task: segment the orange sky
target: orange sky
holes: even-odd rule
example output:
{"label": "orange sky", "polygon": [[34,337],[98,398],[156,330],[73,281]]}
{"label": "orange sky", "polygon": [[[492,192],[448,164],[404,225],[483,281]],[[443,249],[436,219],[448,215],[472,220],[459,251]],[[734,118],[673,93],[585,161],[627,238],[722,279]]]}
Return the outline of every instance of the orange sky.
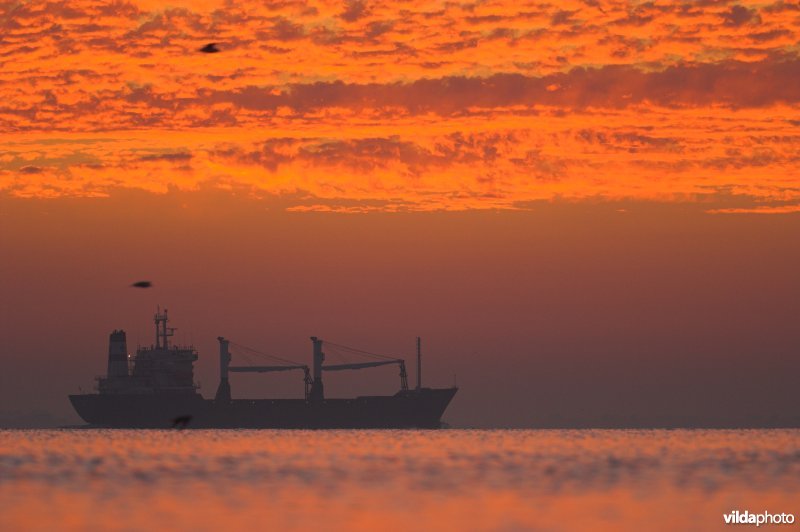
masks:
{"label": "orange sky", "polygon": [[[278,199],[286,210],[402,210],[525,209],[538,200],[651,200],[692,203],[707,211],[787,213],[800,210],[800,186],[798,182],[800,102],[800,5],[797,1],[751,2],[495,2],[303,2],[139,1],[7,2],[0,7],[0,191],[19,197],[108,196],[124,188],[150,191],[220,189],[267,200]],[[200,54],[196,49],[209,42],[219,42],[222,54]]]}

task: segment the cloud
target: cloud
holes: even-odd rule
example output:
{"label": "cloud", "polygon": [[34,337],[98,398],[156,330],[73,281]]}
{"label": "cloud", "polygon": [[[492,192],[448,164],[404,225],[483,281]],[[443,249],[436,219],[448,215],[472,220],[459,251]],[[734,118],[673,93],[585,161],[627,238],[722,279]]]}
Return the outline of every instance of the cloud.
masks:
{"label": "cloud", "polygon": [[363,173],[400,164],[413,175],[436,168],[444,168],[460,164],[490,164],[499,157],[499,153],[515,140],[514,134],[465,134],[459,132],[436,138],[432,143],[424,144],[397,136],[331,140],[282,138],[269,140],[251,150],[245,150],[229,147],[213,151],[214,156],[247,164],[256,164],[276,173],[282,165],[300,164],[321,167],[342,167]]}
{"label": "cloud", "polygon": [[464,116],[490,109],[543,106],[561,108],[567,113],[593,108],[621,109],[644,104],[651,104],[669,108],[716,106],[734,109],[759,108],[782,104],[794,105],[800,102],[800,60],[769,59],[756,62],[727,61],[714,64],[675,66],[660,71],[646,72],[627,66],[613,65],[595,69],[574,69],[565,73],[539,77],[500,73],[484,77],[455,77],[420,79],[409,83],[379,83],[357,84],[338,81],[288,85],[284,88],[252,85],[227,89],[166,89],[152,85],[130,85],[114,92],[105,90],[68,102],[51,91],[42,92],[43,101],[7,100],[0,104],[0,123],[18,129],[70,129],[76,120],[91,120],[95,130],[135,127],[169,127],[182,123],[190,127],[237,124],[249,115],[234,110],[252,113],[251,117],[276,116],[283,108],[298,116],[314,114],[329,109],[348,109],[355,113],[378,112],[385,117],[434,113],[441,116]]}
{"label": "cloud", "polygon": [[792,32],[786,29],[775,29],[767,31],[752,33],[747,36],[750,40],[761,43],[772,41],[778,39],[782,37],[790,37],[793,35]]}
{"label": "cloud", "polygon": [[788,214],[800,212],[800,205],[780,205],[778,206],[763,206],[755,207],[733,208],[708,209],[706,212],[713,214]]}
{"label": "cloud", "polygon": [[[548,4],[502,1],[487,3],[374,2],[320,3],[303,0],[220,2],[75,1],[70,3],[35,0],[0,7],[2,81],[0,85],[0,190],[28,196],[108,195],[123,187],[152,192],[213,187],[272,198],[305,209],[418,209],[515,208],[541,201],[611,200],[620,198],[705,203],[725,189],[755,205],[796,204],[797,135],[800,65],[796,3],[662,2],[566,1]],[[211,57],[196,50],[206,42],[221,42],[224,53]]]}
{"label": "cloud", "polygon": [[644,134],[636,131],[609,131],[605,129],[592,129],[584,128],[576,132],[576,138],[581,141],[592,144],[598,144],[609,150],[636,153],[644,151],[656,151],[674,153],[683,151],[680,140],[674,137],[661,137]]}
{"label": "cloud", "polygon": [[176,153],[150,154],[139,157],[139,160],[144,161],[165,161],[184,162],[189,160],[193,157],[191,153],[185,152],[178,152]]}
{"label": "cloud", "polygon": [[272,39],[282,41],[290,41],[303,38],[305,34],[304,25],[295,23],[285,17],[277,17],[274,21],[272,26],[268,32],[262,32],[255,34],[262,39]]}
{"label": "cloud", "polygon": [[[249,86],[233,91],[213,91],[207,95],[211,102],[229,102],[246,109],[269,110],[286,107],[302,113],[329,107],[360,109],[369,108],[400,108],[412,113],[461,114],[474,107],[488,108],[521,105],[537,105],[560,106],[571,109],[598,107],[620,108],[647,102],[667,107],[721,105],[733,107],[760,107],[780,103],[793,104],[800,101],[800,87],[793,81],[800,78],[800,60],[767,60],[753,63],[731,61],[714,64],[678,66],[655,72],[644,72],[631,67],[614,65],[595,69],[575,69],[567,73],[541,77],[502,73],[483,78],[457,77],[418,80],[411,83],[377,84],[349,84],[339,81],[289,85],[288,89],[276,94],[274,88]],[[153,99],[153,106],[170,106],[159,97]],[[547,90],[554,86],[561,90]]]}
{"label": "cloud", "polygon": [[735,27],[743,25],[747,23],[752,23],[756,24],[760,22],[760,18],[756,10],[739,5],[735,5],[730,8],[730,10],[721,14],[724,21],[725,25]]}
{"label": "cloud", "polygon": [[24,166],[19,169],[19,172],[23,174],[39,174],[43,172],[43,168],[41,167],[29,165],[28,166]]}
{"label": "cloud", "polygon": [[347,0],[345,10],[341,13],[341,18],[348,22],[355,22],[367,15],[368,11],[367,2],[364,0]]}

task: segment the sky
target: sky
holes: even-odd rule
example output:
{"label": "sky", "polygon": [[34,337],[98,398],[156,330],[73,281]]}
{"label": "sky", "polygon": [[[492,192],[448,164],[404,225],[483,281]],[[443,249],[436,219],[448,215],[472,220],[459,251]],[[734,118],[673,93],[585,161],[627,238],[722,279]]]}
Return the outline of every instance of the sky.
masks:
{"label": "sky", "polygon": [[[310,359],[309,335],[413,359],[414,336],[423,335],[430,384],[462,387],[445,418],[460,426],[800,423],[800,391],[788,377],[800,370],[799,294],[800,170],[800,2],[735,2],[357,2],[83,1],[68,2],[5,2],[0,7],[0,316],[1,352],[0,423],[40,416],[77,421],[64,397],[104,371],[107,333],[121,327],[144,344],[151,342],[150,319],[157,304],[170,308],[174,326],[201,350],[197,371],[207,397],[216,390],[216,337],[221,334],[275,354]],[[381,368],[370,377],[346,375],[325,386],[333,394],[376,393],[396,388],[395,369]],[[238,376],[233,396],[300,393],[299,378]],[[152,290],[133,291],[128,284],[145,278],[155,283]],[[198,52],[209,42],[219,43],[216,55]]]}

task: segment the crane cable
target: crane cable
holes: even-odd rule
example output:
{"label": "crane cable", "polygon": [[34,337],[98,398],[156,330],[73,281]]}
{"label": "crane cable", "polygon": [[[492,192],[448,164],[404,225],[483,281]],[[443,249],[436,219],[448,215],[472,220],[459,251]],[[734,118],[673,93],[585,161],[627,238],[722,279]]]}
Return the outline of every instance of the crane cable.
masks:
{"label": "crane cable", "polygon": [[[247,351],[256,356],[265,357],[277,361],[281,362],[287,365],[303,366],[304,364],[288,359],[283,358],[273,355],[259,351],[254,349],[232,341],[228,340],[230,344],[242,350]],[[245,352],[238,353],[243,356],[252,363],[252,359],[249,358]]]}
{"label": "crane cable", "polygon": [[338,344],[328,341],[323,341],[323,344],[348,351],[355,354],[359,354],[363,356],[386,360],[398,361],[405,360],[401,357],[384,355],[371,352]]}
{"label": "crane cable", "polygon": [[[339,352],[341,350],[353,354],[380,360],[395,361],[403,361],[403,357],[392,356],[375,353],[343,345],[328,341],[323,341],[323,344],[332,348],[330,352],[338,358],[344,358],[344,354]],[[246,354],[248,352],[253,355],[270,359],[281,362],[288,365],[306,365],[296,361],[265,353],[239,343],[229,340],[230,345],[240,348],[239,354],[245,358],[251,365],[255,365],[252,359]]]}

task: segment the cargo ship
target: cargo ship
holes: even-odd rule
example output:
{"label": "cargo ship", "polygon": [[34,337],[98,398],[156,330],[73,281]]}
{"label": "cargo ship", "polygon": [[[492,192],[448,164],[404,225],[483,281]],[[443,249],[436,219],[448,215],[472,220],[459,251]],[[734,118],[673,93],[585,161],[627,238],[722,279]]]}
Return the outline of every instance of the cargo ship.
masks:
{"label": "cargo ship", "polygon": [[[106,376],[98,377],[96,392],[70,395],[69,399],[79,416],[92,427],[127,428],[284,428],[317,429],[418,428],[439,428],[442,424],[441,417],[458,390],[456,386],[445,388],[422,387],[420,338],[417,338],[417,382],[415,388],[409,388],[405,360],[338,345],[312,336],[312,366],[250,350],[271,360],[269,365],[232,365],[231,340],[218,336],[220,380],[214,399],[203,398],[194,381],[194,363],[199,357],[194,347],[169,345],[175,329],[168,326],[168,311],[158,309],[155,315],[155,345],[138,348],[134,354],[128,355],[126,335],[122,329],[110,333]],[[345,398],[325,398],[323,379],[324,372],[368,369],[386,365],[398,365],[401,389],[392,395]],[[302,372],[305,391],[303,399],[237,399],[232,397],[229,374],[246,372],[267,373],[289,371]],[[325,364],[327,349],[362,355],[368,361]]]}

